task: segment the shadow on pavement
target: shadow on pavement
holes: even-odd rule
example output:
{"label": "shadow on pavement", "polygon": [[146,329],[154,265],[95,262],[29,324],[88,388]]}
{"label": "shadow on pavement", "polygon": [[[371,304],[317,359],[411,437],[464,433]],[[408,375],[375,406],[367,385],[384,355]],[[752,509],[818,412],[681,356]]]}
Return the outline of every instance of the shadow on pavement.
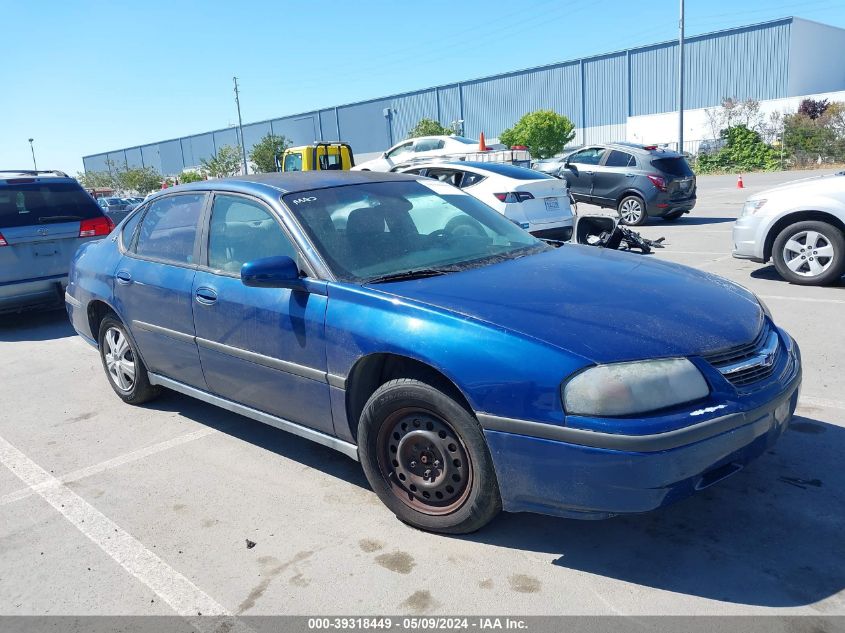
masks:
{"label": "shadow on pavement", "polygon": [[19,314],[0,315],[0,342],[44,341],[75,336],[75,332],[64,309],[54,309],[56,310],[24,312]]}
{"label": "shadow on pavement", "polygon": [[[753,270],[750,274],[751,278],[766,280],[778,281],[789,286],[789,283],[781,277],[774,266],[770,264]],[[845,277],[842,277],[837,284],[830,286],[825,286],[828,288],[840,289],[845,288]],[[795,287],[800,288],[800,286],[796,286]]]}
{"label": "shadow on pavement", "polygon": [[555,555],[554,565],[668,591],[734,603],[773,607],[791,607],[812,604],[845,589],[845,470],[841,467],[845,448],[845,428],[799,416],[774,449],[741,472],[690,499],[655,512],[600,521],[579,521],[525,514],[505,514],[478,533],[463,538],[499,546]]}
{"label": "shadow on pavement", "polygon": [[221,408],[165,389],[160,398],[145,405],[145,408],[167,412],[175,412],[199,423],[287,458],[368,490],[370,489],[360,464],[332,449],[243,416],[225,410]]}
{"label": "shadow on pavement", "polygon": [[[736,217],[715,217],[693,216],[683,216],[683,217],[673,222],[663,222],[664,225],[673,226],[685,226],[704,225],[726,223],[732,223],[736,221]],[[651,219],[650,223],[653,225],[658,225],[661,221],[658,219]]]}

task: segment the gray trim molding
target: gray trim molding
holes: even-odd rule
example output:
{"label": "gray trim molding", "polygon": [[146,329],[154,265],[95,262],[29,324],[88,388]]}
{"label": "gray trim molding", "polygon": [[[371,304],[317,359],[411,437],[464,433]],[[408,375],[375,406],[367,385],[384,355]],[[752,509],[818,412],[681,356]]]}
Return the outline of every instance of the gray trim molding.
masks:
{"label": "gray trim molding", "polygon": [[149,332],[158,334],[172,338],[181,342],[189,343],[193,343],[195,336],[160,326],[137,320],[133,320],[132,325],[137,328]]}
{"label": "gray trim molding", "polygon": [[327,373],[320,370],[264,355],[202,338],[196,336],[196,342],[198,346],[222,353],[267,367],[321,382],[327,382]]}
{"label": "gray trim molding", "polygon": [[336,450],[353,459],[359,461],[357,445],[351,443],[304,426],[234,402],[184,384],[157,374],[149,373],[150,384],[160,385],[211,404],[269,425]]}

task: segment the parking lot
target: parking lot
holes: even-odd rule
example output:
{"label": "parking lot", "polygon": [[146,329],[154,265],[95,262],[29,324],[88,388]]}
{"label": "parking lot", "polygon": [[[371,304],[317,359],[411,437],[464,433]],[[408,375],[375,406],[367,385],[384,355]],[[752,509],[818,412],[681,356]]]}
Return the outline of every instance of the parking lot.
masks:
{"label": "parking lot", "polygon": [[845,370],[841,322],[845,312],[845,287],[797,287],[781,281],[770,266],[731,259],[731,226],[746,196],[800,174],[747,174],[745,190],[736,190],[736,176],[699,177],[699,204],[691,215],[675,223],[655,221],[637,229],[648,238],[666,237],[665,248],[650,256],[720,274],[753,290],[768,304],[775,318],[800,344],[804,360],[804,383],[796,419],[776,448],[735,476],[687,500],[654,513],[594,522],[505,513],[480,532],[464,537],[439,536],[414,530],[397,521],[370,490],[358,464],[334,451],[173,392],[144,407],[125,406],[109,388],[96,352],[75,335],[62,311],[0,319],[3,397],[0,429],[0,614],[148,615],[165,614],[480,614],[845,614],[845,491]]}

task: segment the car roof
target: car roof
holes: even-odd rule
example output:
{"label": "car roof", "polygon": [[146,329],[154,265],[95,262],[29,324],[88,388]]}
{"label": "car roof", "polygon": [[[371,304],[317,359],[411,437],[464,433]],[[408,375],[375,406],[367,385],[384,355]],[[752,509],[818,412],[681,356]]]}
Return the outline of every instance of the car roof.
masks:
{"label": "car roof", "polygon": [[328,170],[330,171],[314,171],[258,174],[200,181],[171,187],[151,194],[151,198],[169,193],[193,191],[227,191],[268,195],[276,197],[281,193],[283,194],[348,185],[392,181],[400,181],[417,180],[419,176],[384,172]]}
{"label": "car roof", "polygon": [[651,156],[664,157],[669,158],[682,156],[677,152],[667,148],[660,147],[654,144],[648,145],[626,142],[613,142],[596,145],[607,147],[611,149],[619,149],[625,151],[646,154]]}
{"label": "car roof", "polygon": [[[495,174],[498,176],[508,177],[510,176],[490,167],[504,167],[529,171],[534,171],[529,168],[500,162],[468,161],[460,160],[454,160],[450,161],[428,161],[410,164],[401,169],[433,169],[445,167],[450,167],[462,169],[467,168],[471,170],[483,171]],[[537,179],[543,179],[543,175],[539,174]]]}

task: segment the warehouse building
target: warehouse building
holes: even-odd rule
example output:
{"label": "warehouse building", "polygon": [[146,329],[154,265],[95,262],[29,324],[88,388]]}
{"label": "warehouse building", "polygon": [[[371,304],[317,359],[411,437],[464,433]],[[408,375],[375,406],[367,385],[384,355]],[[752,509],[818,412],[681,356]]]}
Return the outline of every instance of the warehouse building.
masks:
{"label": "warehouse building", "polygon": [[[359,161],[398,143],[421,118],[433,118],[445,124],[463,120],[464,136],[477,137],[482,131],[490,141],[526,113],[538,109],[552,109],[569,117],[577,127],[574,145],[621,140],[649,143],[671,143],[677,141],[677,41],[671,41],[568,61],[302,113],[242,126],[247,151],[268,132],[283,135],[296,144],[308,144],[316,139],[341,140],[351,144]],[[763,111],[795,111],[801,99],[811,97],[845,101],[845,30],[798,18],[788,18],[690,37],[685,41],[685,63],[685,150],[695,152],[698,141],[712,137],[704,110],[719,105],[724,97],[760,100]],[[168,176],[196,167],[223,145],[239,145],[238,129],[232,127],[83,157],[85,171],[104,171],[109,161],[118,166],[151,166]]]}

